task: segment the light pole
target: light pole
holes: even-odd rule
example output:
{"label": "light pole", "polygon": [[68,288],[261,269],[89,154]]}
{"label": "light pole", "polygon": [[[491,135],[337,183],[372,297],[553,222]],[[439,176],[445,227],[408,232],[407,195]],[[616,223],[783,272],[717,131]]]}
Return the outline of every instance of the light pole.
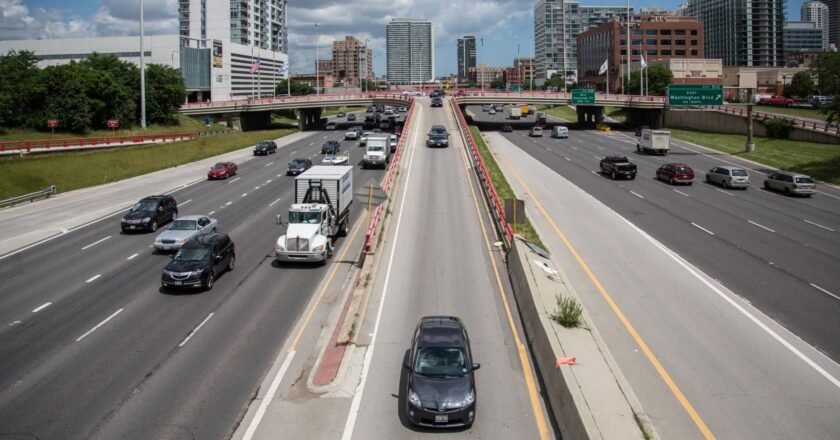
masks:
{"label": "light pole", "polygon": [[[627,59],[627,79],[626,84],[629,88],[630,80],[630,73],[631,51],[631,39],[630,16],[630,0],[628,0],[626,14],[627,12],[626,27],[626,33]],[[624,94],[628,94],[627,90],[623,90]]]}
{"label": "light pole", "polygon": [[[481,87],[482,93],[484,90],[484,73],[481,69],[482,63],[479,63],[479,67],[478,72],[481,76]],[[483,37],[481,37],[481,61],[485,61],[484,56],[484,50]]]}
{"label": "light pole", "polygon": [[144,45],[144,4],[143,0],[140,0],[140,78],[141,82],[140,87],[140,101],[141,111],[140,122],[141,128],[145,129],[147,125],[146,120],[145,86],[145,68]]}
{"label": "light pole", "polygon": [[319,80],[319,40],[318,23],[315,23],[316,37],[316,91],[316,95],[320,95]]}

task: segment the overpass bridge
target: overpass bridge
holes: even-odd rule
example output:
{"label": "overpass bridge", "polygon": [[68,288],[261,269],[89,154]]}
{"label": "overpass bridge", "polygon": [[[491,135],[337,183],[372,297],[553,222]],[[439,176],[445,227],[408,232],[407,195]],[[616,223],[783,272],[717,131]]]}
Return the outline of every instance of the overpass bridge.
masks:
{"label": "overpass bridge", "polygon": [[299,125],[301,130],[314,128],[320,119],[323,108],[349,106],[367,106],[377,104],[409,107],[414,98],[398,93],[371,92],[373,93],[307,95],[303,96],[277,97],[186,104],[181,107],[180,114],[197,117],[206,116],[227,116],[230,121],[239,120],[243,129],[256,129],[265,127],[269,125],[271,111],[289,109],[295,110],[299,115]]}

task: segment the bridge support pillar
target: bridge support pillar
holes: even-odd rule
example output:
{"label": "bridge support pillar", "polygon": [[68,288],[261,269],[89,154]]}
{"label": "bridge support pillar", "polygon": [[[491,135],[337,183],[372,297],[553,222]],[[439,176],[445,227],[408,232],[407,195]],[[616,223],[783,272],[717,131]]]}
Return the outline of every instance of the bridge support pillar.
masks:
{"label": "bridge support pillar", "polygon": [[261,111],[257,112],[243,112],[239,114],[239,119],[242,131],[246,131],[263,130],[268,129],[271,123],[271,111]]}
{"label": "bridge support pillar", "polygon": [[664,125],[664,109],[648,109],[628,108],[626,120],[627,124],[631,126],[647,126],[653,129],[661,129]]}
{"label": "bridge support pillar", "polygon": [[604,112],[602,107],[588,106],[578,106],[576,107],[578,119],[578,124],[581,126],[593,126],[597,124],[602,124],[604,120]]}
{"label": "bridge support pillar", "polygon": [[313,130],[319,126],[321,118],[322,108],[305,108],[297,110],[299,127],[300,131]]}

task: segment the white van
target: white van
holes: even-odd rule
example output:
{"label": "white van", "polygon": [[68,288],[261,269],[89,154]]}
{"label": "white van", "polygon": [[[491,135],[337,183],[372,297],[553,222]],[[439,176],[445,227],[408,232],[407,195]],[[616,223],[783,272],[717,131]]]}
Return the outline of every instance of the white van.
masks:
{"label": "white van", "polygon": [[567,139],[568,137],[568,128],[564,126],[554,126],[552,129],[551,137],[556,138],[562,138]]}

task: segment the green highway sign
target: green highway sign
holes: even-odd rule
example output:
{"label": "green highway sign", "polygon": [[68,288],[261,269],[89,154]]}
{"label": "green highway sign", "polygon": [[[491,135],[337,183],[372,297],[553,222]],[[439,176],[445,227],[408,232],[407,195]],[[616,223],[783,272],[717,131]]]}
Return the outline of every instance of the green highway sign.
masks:
{"label": "green highway sign", "polygon": [[595,89],[572,89],[572,97],[571,104],[576,105],[588,105],[595,104]]}
{"label": "green highway sign", "polygon": [[673,84],[668,86],[668,106],[700,106],[723,105],[723,86],[712,84]]}

